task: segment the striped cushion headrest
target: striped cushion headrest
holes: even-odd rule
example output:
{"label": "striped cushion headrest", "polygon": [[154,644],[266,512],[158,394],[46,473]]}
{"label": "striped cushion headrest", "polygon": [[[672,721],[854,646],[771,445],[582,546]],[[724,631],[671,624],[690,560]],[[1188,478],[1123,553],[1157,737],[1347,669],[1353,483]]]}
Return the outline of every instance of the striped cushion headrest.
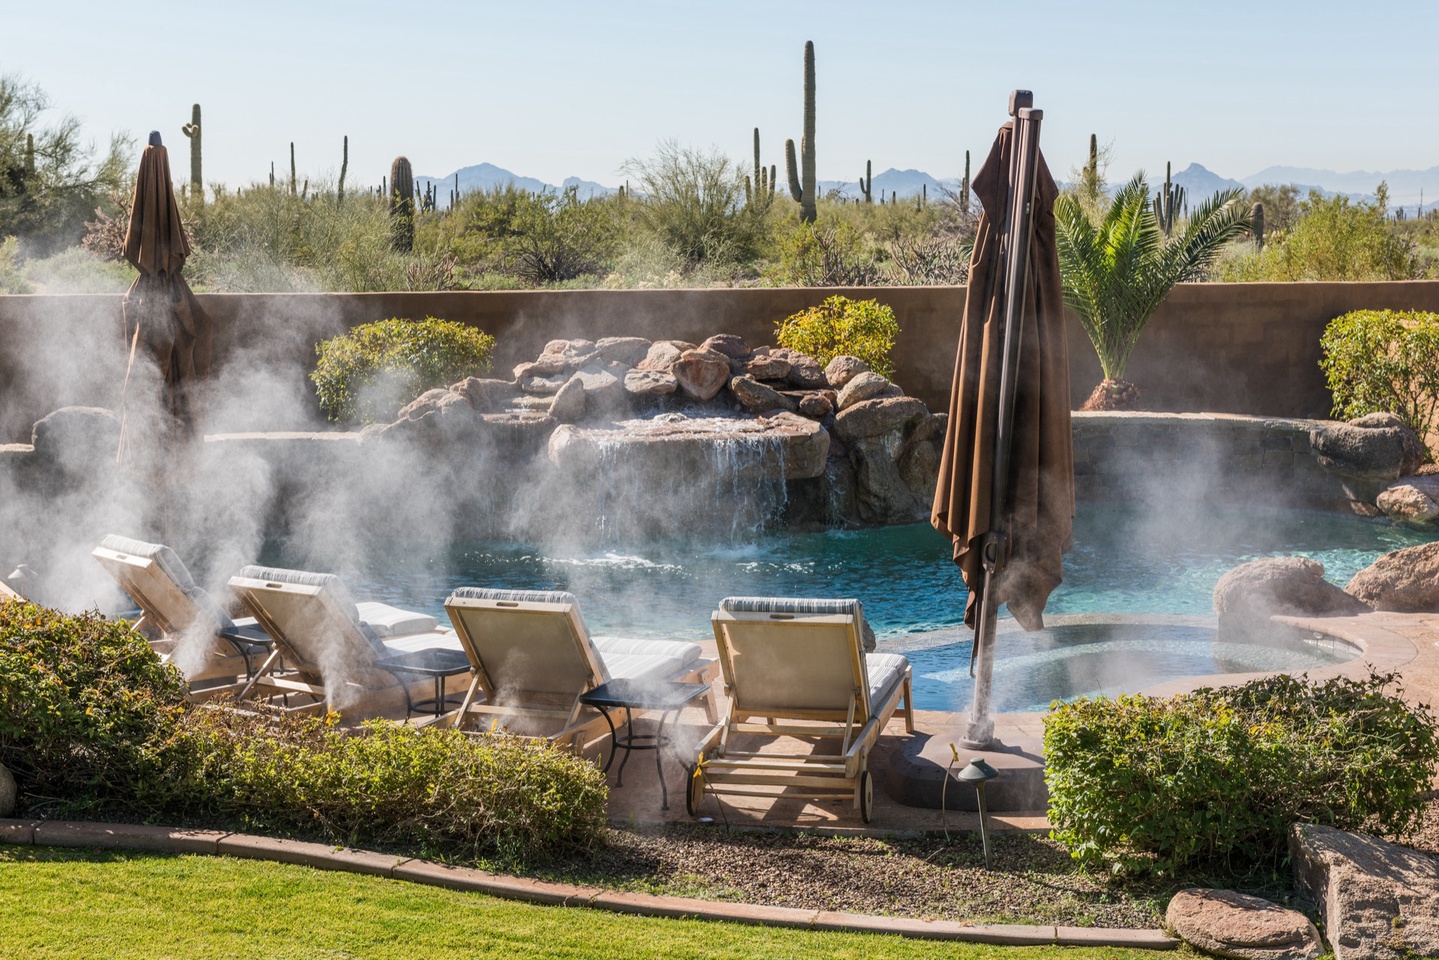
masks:
{"label": "striped cushion headrest", "polygon": [[777,598],[753,597],[728,597],[719,602],[720,610],[732,613],[782,613],[798,615],[850,615],[862,620],[863,614],[861,601],[854,599]]}
{"label": "striped cushion headrest", "polygon": [[313,573],[307,570],[286,570],[281,567],[261,567],[255,563],[240,571],[239,576],[249,580],[265,580],[271,583],[291,583],[301,587],[319,587],[322,593],[328,593],[357,629],[372,643],[381,642],[375,631],[360,620],[360,611],[343,580],[331,573]]}
{"label": "striped cushion headrest", "polygon": [[564,591],[541,591],[497,589],[474,587],[459,587],[452,592],[451,599],[472,599],[530,603],[565,604],[578,608],[578,599],[574,594]]}

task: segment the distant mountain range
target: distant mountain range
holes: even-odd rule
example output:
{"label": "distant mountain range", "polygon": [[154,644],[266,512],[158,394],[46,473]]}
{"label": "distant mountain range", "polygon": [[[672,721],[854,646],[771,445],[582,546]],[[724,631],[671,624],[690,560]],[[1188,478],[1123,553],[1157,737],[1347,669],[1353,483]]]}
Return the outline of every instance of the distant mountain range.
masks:
{"label": "distant mountain range", "polygon": [[478,165],[464,167],[444,177],[418,175],[413,179],[421,191],[434,184],[439,196],[437,205],[442,209],[449,207],[450,193],[458,186],[461,195],[481,191],[504,187],[508,184],[532,193],[547,190],[559,191],[574,185],[582,199],[614,193],[618,189],[576,177],[567,177],[558,187],[535,178],[522,176],[490,163],[482,163]]}
{"label": "distant mountain range", "polygon": [[[1439,202],[1439,165],[1426,170],[1364,171],[1338,172],[1330,170],[1275,165],[1238,180],[1220,176],[1196,162],[1171,175],[1172,181],[1184,187],[1189,203],[1227,188],[1251,189],[1264,184],[1296,184],[1302,197],[1312,188],[1327,196],[1345,194],[1355,200],[1373,200],[1375,187],[1382,181],[1388,183],[1390,209],[1402,207],[1413,215],[1422,201],[1426,211]],[[415,180],[422,190],[432,183],[438,192],[440,208],[446,207],[457,180],[461,194],[503,187],[509,182],[526,191],[559,190],[575,185],[581,198],[610,195],[618,188],[571,176],[557,186],[531,177],[522,176],[488,162],[462,168],[443,177],[416,176]],[[876,203],[883,197],[911,198],[926,190],[933,201],[942,198],[944,189],[959,190],[960,178],[937,178],[920,170],[891,168],[873,175],[872,190]],[[847,198],[861,198],[858,175],[852,180],[820,180],[818,185],[822,196],[834,191]],[[1150,186],[1163,180],[1149,170]],[[787,183],[782,177],[777,190],[787,192]]]}

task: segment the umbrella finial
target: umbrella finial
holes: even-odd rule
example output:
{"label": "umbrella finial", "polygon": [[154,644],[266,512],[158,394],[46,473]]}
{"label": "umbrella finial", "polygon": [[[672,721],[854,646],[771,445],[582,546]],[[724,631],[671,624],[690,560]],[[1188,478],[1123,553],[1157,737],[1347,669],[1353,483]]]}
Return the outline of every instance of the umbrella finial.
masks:
{"label": "umbrella finial", "polygon": [[148,145],[158,147],[163,146],[160,132],[157,130],[153,130],[149,132]]}
{"label": "umbrella finial", "polygon": [[1029,90],[1018,89],[1011,92],[1009,100],[1009,108],[1008,112],[1010,116],[1018,116],[1019,110],[1033,108],[1033,93]]}

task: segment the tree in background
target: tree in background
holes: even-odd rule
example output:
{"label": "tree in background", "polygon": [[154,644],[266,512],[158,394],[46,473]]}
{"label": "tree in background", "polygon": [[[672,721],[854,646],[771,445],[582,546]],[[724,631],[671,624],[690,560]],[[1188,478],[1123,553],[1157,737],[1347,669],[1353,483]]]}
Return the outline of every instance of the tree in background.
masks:
{"label": "tree in background", "polygon": [[113,191],[123,191],[129,179],[129,151],[133,143],[127,136],[113,135],[107,154],[97,159],[94,147],[79,142],[79,118],[66,114],[50,127],[39,127],[39,115],[51,105],[41,88],[15,75],[0,76],[0,236],[17,236],[26,255],[45,255],[78,243],[85,232],[85,222]]}
{"label": "tree in background", "polygon": [[1287,230],[1270,230],[1270,205],[1265,203],[1266,243],[1262,252],[1245,252],[1226,258],[1218,272],[1220,280],[1236,282],[1252,281],[1361,281],[1417,279],[1424,274],[1414,243],[1386,219],[1388,184],[1379,184],[1374,202],[1352,200],[1344,194],[1326,198],[1318,190],[1311,190],[1307,198],[1300,202]]}
{"label": "tree in background", "polygon": [[751,262],[758,256],[766,228],[764,214],[744,205],[744,179],[736,164],[716,150],[706,153],[670,140],[661,142],[654,157],[648,160],[630,159],[621,169],[638,180],[641,194],[636,205],[639,222],[688,266],[743,265]]}
{"label": "tree in background", "polygon": [[1251,227],[1242,189],[1223,190],[1194,208],[1188,218],[1167,238],[1159,227],[1144,174],[1140,171],[1118,193],[1097,223],[1073,194],[1060,195],[1054,207],[1065,304],[1076,312],[1098,355],[1104,376],[1083,409],[1134,409],[1139,398],[1138,387],[1123,379],[1128,360],[1143,328],[1176,283],[1199,279],[1227,243],[1245,233]]}

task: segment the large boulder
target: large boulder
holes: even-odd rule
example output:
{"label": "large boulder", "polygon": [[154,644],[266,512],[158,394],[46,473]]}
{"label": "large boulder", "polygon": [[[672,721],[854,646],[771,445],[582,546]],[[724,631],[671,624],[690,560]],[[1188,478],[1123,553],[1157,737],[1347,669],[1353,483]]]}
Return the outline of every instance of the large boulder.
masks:
{"label": "large boulder", "polygon": [[552,375],[542,375],[520,376],[521,367],[516,367],[520,388],[524,393],[548,396],[556,393],[570,380],[567,373],[559,373]]}
{"label": "large boulder", "polygon": [[1380,492],[1376,500],[1376,506],[1391,519],[1400,522],[1422,524],[1439,518],[1439,476],[1427,475],[1403,477]]}
{"label": "large boulder", "polygon": [[18,801],[18,789],[14,777],[4,765],[0,763],[0,818],[7,818],[12,816],[16,810]]}
{"label": "large boulder", "polygon": [[584,384],[578,375],[569,379],[553,397],[548,410],[549,416],[561,423],[576,423],[585,416],[587,403],[587,394]]}
{"label": "large boulder", "polygon": [[36,459],[68,474],[89,474],[97,467],[114,464],[120,436],[120,421],[113,412],[104,408],[73,406],[58,409],[32,424],[32,441]]}
{"label": "large boulder", "polygon": [[1310,434],[1311,445],[1321,466],[1348,481],[1345,485],[1351,499],[1371,503],[1383,487],[1400,477],[1411,474],[1424,462],[1425,448],[1416,434],[1393,414],[1376,412],[1350,421],[1313,428]]}
{"label": "large boulder", "polygon": [[861,439],[877,437],[904,429],[929,417],[929,411],[922,401],[912,397],[883,397],[861,401],[841,410],[836,417],[834,427],[837,437],[847,445]]}
{"label": "large boulder", "polygon": [[512,404],[519,394],[518,384],[511,381],[470,377],[451,386],[450,390],[466,398],[474,409],[481,413],[500,412],[506,409]]}
{"label": "large boulder", "polygon": [[831,359],[824,369],[824,374],[828,382],[833,388],[841,390],[853,379],[859,374],[871,372],[869,366],[861,359],[848,355],[838,355]]}
{"label": "large boulder", "polygon": [[571,382],[579,382],[584,390],[587,410],[592,414],[601,413],[614,413],[627,407],[628,395],[624,386],[624,377],[628,371],[618,365],[605,365],[591,364],[582,368],[573,375]]}
{"label": "large boulder", "polygon": [[548,342],[534,364],[553,373],[571,373],[591,362],[595,357],[597,345],[594,341],[583,339],[564,340],[559,339]]}
{"label": "large boulder", "polygon": [[1212,595],[1220,635],[1241,638],[1260,636],[1265,632],[1269,618],[1275,615],[1302,616],[1342,616],[1368,612],[1370,608],[1364,603],[1324,579],[1324,566],[1319,562],[1305,557],[1266,557],[1247,562],[1228,571],[1219,580]]}
{"label": "large boulder", "polygon": [[669,367],[681,391],[687,396],[702,403],[713,399],[728,382],[731,372],[729,360],[725,355],[709,350],[687,350]]}
{"label": "large boulder", "polygon": [[677,341],[656,341],[649,348],[644,358],[640,360],[636,366],[641,370],[668,371],[673,364],[679,360],[685,350],[694,348],[694,346]]}
{"label": "large boulder", "polygon": [[767,353],[757,353],[746,361],[743,372],[756,380],[769,380],[782,381],[787,378],[791,368],[789,361],[781,357]]}
{"label": "large boulder", "polygon": [[855,469],[855,506],[858,517],[863,523],[882,525],[912,523],[926,518],[929,514],[931,502],[918,496],[906,481],[896,457],[903,441],[901,432],[897,430],[882,436],[857,439],[848,444],[849,458]]}
{"label": "large boulder", "polygon": [[844,387],[839,391],[837,407],[841,412],[864,401],[882,397],[898,395],[899,392],[887,378],[872,372],[865,371],[856,374],[848,379]]}
{"label": "large boulder", "polygon": [[1317,930],[1304,914],[1260,898],[1228,890],[1189,888],[1178,892],[1171,900],[1166,913],[1166,922],[1186,941],[1204,952],[1240,960],[1313,960],[1324,952]]}
{"label": "large boulder", "polygon": [[1356,574],[1346,587],[1347,592],[1377,610],[1403,612],[1439,612],[1439,542],[1431,542],[1384,554],[1368,567]]}
{"label": "large boulder", "polygon": [[445,388],[435,388],[426,391],[399,411],[397,420],[417,420],[432,413],[443,411],[449,407],[459,405],[472,409],[465,396]]}
{"label": "large boulder", "polygon": [[564,471],[577,476],[592,476],[596,469],[612,470],[620,463],[640,476],[657,477],[661,475],[711,481],[716,471],[716,450],[727,449],[729,465],[740,479],[768,478],[803,479],[822,475],[829,449],[829,435],[818,423],[787,412],[764,418],[692,418],[673,413],[647,419],[628,420],[602,426],[578,427],[567,425],[555,430],[548,443],[549,460]]}
{"label": "large boulder", "polygon": [[677,379],[667,370],[635,369],[628,370],[623,381],[625,390],[634,398],[652,398],[668,396],[675,393],[678,388]]}
{"label": "large boulder", "polygon": [[651,341],[638,337],[611,337],[603,338],[596,342],[594,354],[595,360],[617,362],[629,367],[635,366],[644,360],[652,346]]}
{"label": "large boulder", "polygon": [[755,413],[763,413],[776,410],[793,411],[797,409],[796,401],[746,375],[739,375],[730,380],[729,387],[736,400],[745,410]]}
{"label": "large boulder", "polygon": [[830,386],[825,378],[823,368],[813,357],[785,347],[774,347],[769,349],[769,355],[790,363],[790,370],[786,378],[792,386],[802,389],[824,389]]}
{"label": "large boulder", "polygon": [[1398,960],[1409,957],[1439,957],[1439,858],[1361,833],[1312,824],[1295,824],[1290,829],[1289,846],[1298,891],[1316,907],[1337,960]]}
{"label": "large boulder", "polygon": [[730,334],[721,334],[710,337],[701,344],[699,350],[710,350],[720,354],[731,360],[744,360],[749,357],[751,352],[741,337]]}

